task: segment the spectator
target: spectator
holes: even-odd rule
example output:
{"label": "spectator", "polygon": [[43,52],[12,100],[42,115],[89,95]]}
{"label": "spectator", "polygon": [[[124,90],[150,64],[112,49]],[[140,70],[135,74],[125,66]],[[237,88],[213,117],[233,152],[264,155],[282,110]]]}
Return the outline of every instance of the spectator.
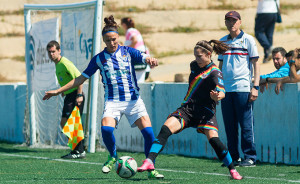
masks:
{"label": "spectator", "polygon": [[[219,39],[232,47],[229,50],[219,56],[218,60],[220,61],[219,68],[222,69],[224,84],[226,93],[224,98],[221,102],[221,106],[222,112],[228,144],[228,149],[231,155],[235,165],[246,166],[255,166],[256,160],[256,151],[254,139],[254,124],[252,107],[253,103],[258,97],[259,83],[259,76],[258,53],[255,41],[253,37],[245,33],[240,29],[241,23],[241,18],[239,13],[235,11],[230,11],[225,16],[225,24],[230,34],[223,37],[224,38]],[[241,145],[245,160],[240,163],[240,155],[238,149],[238,124],[240,124],[241,130]],[[254,86],[251,88],[252,70],[254,67]]]}
{"label": "spectator", "polygon": [[289,64],[287,61],[286,56],[287,54],[285,49],[281,47],[278,47],[272,50],[272,56],[274,65],[277,70],[269,74],[261,75],[260,78],[260,89],[261,93],[263,93],[265,88],[269,87],[268,86],[268,83],[275,83],[285,77],[289,76],[290,68]]}
{"label": "spectator", "polygon": [[[126,39],[124,45],[124,46],[128,46],[136,49],[142,52],[142,53],[149,54],[149,52],[147,48],[144,43],[141,33],[135,28],[135,24],[133,20],[131,18],[127,17],[121,19],[121,25],[126,32],[125,39]],[[149,76],[150,70],[150,66],[146,64],[135,64],[134,66],[136,74],[137,80],[139,82],[144,82]]]}
{"label": "spectator", "polygon": [[280,90],[283,91],[283,84],[286,83],[295,83],[300,82],[300,74],[297,74],[297,72],[300,68],[300,50],[299,48],[294,50],[292,56],[290,56],[291,59],[289,61],[290,69],[290,73],[289,77],[286,77],[278,81],[276,84],[275,90],[276,94],[279,94]]}
{"label": "spectator", "polygon": [[272,50],[273,40],[273,36],[276,20],[277,22],[277,15],[279,4],[279,0],[258,0],[257,12],[255,20],[255,35],[260,44],[264,49],[264,56],[263,63],[267,63],[270,59],[270,55]]}

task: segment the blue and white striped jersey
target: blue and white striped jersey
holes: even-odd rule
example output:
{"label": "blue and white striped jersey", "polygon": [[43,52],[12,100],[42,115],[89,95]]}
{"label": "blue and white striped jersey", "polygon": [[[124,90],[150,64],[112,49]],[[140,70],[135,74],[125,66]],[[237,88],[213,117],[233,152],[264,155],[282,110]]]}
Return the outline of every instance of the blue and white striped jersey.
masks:
{"label": "blue and white striped jersey", "polygon": [[82,74],[84,77],[89,78],[99,69],[102,77],[102,82],[104,86],[105,92],[104,96],[106,101],[126,101],[137,100],[139,96],[139,89],[133,65],[135,63],[145,63],[145,60],[148,55],[144,54],[137,50],[133,48],[119,45],[117,50],[113,53],[109,53],[106,48],[101,52],[92,58],[88,66]]}

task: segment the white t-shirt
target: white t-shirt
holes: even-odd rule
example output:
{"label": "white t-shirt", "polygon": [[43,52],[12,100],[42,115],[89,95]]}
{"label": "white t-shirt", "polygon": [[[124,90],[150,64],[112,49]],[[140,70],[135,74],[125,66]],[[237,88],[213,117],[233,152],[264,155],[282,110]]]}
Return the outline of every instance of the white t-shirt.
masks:
{"label": "white t-shirt", "polygon": [[[257,10],[257,14],[264,13],[277,13],[277,8],[275,2],[275,0],[259,0],[258,3]],[[278,7],[280,7],[280,5],[279,0],[276,0]]]}
{"label": "white t-shirt", "polygon": [[218,60],[223,62],[222,69],[224,85],[226,92],[250,92],[252,79],[253,68],[251,60],[255,58],[259,58],[258,52],[255,40],[252,36],[245,33],[242,31],[236,38],[232,39],[230,35],[227,35],[220,39],[220,41],[223,41],[231,47],[230,49],[221,55],[218,56]]}

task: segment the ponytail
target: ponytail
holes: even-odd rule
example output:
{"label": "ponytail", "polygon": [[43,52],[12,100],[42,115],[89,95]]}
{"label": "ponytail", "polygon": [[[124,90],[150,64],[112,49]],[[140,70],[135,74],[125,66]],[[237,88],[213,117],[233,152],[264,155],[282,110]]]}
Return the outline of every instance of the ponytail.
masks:
{"label": "ponytail", "polygon": [[227,45],[227,44],[222,41],[216,40],[210,40],[208,43],[211,45],[213,42],[213,49],[216,53],[217,54],[222,54],[228,50],[231,48]]}
{"label": "ponytail", "polygon": [[204,50],[204,51],[208,53],[212,53],[214,50],[216,54],[222,54],[227,51],[227,50],[231,48],[225,43],[221,41],[215,40],[211,40],[208,42],[204,40],[197,42],[196,47],[195,45],[194,49],[200,48]]}

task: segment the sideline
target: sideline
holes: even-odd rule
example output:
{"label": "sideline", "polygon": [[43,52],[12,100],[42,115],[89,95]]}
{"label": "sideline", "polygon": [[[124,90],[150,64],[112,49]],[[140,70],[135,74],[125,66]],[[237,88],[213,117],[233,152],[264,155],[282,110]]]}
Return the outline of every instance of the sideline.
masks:
{"label": "sideline", "polygon": [[[48,160],[62,162],[77,163],[82,164],[99,165],[103,165],[103,163],[88,162],[82,161],[73,160],[59,159],[55,159],[47,157],[30,156],[26,155],[10,154],[0,153],[0,155],[12,157],[31,158],[33,159]],[[221,176],[229,177],[229,174],[211,173],[204,172],[186,171],[175,170],[163,169],[155,169],[157,170],[169,172],[181,173],[196,174],[210,175]],[[255,177],[247,176],[243,178],[249,179],[262,180],[270,180],[295,183],[300,183],[300,180],[291,180],[276,178],[271,178]]]}

